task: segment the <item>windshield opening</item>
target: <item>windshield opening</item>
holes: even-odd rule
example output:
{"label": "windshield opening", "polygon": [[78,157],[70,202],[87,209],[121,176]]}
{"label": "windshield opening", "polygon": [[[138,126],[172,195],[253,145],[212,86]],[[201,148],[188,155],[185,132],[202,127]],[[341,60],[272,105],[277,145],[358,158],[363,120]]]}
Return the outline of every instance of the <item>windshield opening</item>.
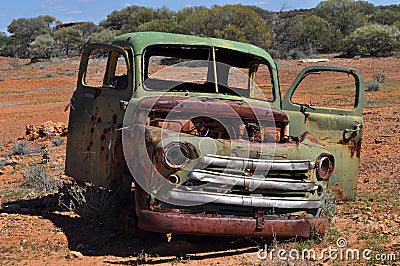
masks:
{"label": "windshield opening", "polygon": [[191,46],[184,46],[159,45],[148,47],[144,54],[144,87],[146,90],[165,91],[196,92],[201,93],[218,93],[272,101],[274,100],[273,90],[270,67],[266,61],[254,55],[249,54],[222,48]]}

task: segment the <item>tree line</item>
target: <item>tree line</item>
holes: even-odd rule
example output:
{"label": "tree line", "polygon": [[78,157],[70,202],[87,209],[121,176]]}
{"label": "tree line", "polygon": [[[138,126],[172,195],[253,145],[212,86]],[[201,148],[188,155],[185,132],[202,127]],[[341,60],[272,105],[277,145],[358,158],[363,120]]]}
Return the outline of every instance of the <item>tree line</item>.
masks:
{"label": "tree line", "polygon": [[56,56],[70,56],[79,54],[87,43],[94,42],[102,42],[109,43],[118,35],[130,32],[145,31],[158,31],[219,38],[227,39],[254,44],[268,50],[275,58],[296,58],[313,55],[317,53],[340,53],[345,56],[385,56],[400,50],[400,5],[382,6],[376,6],[365,1],[345,0],[327,0],[319,3],[314,9],[304,9],[285,12],[273,12],[254,6],[232,5],[205,7],[191,7],[175,11],[165,8],[154,9],[132,5],[120,10],[112,12],[97,25],[91,22],[63,24],[54,17],[46,15],[33,18],[21,18],[13,20],[8,27],[9,36],[5,33],[0,33],[0,55],[24,58],[38,57],[43,58],[50,58]]}

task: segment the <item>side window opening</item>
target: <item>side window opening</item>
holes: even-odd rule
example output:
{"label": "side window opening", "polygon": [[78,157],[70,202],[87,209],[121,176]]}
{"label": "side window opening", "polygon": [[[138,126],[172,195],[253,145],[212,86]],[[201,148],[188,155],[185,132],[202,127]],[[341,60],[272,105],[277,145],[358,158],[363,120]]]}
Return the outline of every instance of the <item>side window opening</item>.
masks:
{"label": "side window opening", "polygon": [[128,88],[128,64],[125,58],[125,56],[117,51],[110,49],[93,49],[90,53],[85,75],[83,81],[84,85],[97,88],[110,88],[120,90],[124,90]]}
{"label": "side window opening", "polygon": [[257,72],[255,74],[254,81],[256,88],[254,91],[254,93],[253,97],[257,99],[265,99],[268,101],[274,101],[273,88],[273,86],[271,76],[271,72],[269,68],[266,64],[259,64],[257,68]]}
{"label": "side window opening", "polygon": [[247,68],[241,68],[231,67],[230,66],[229,71],[227,78],[227,86],[233,88],[245,90],[249,90],[249,76],[248,78],[249,69]]}
{"label": "side window opening", "polygon": [[351,110],[355,108],[357,103],[357,85],[354,76],[345,72],[337,71],[325,71],[310,72],[304,76],[304,77],[297,87],[292,96],[291,101],[296,104],[313,106],[318,107]]}

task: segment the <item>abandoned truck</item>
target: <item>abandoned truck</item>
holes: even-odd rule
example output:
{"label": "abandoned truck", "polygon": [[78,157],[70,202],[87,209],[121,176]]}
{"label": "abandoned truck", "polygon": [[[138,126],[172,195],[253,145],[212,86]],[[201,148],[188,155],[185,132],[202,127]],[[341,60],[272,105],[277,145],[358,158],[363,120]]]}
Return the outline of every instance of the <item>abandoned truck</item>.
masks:
{"label": "abandoned truck", "polygon": [[139,229],[163,233],[266,237],[270,236],[306,238],[327,231],[331,195],[341,200],[352,199],[355,195],[361,146],[363,95],[363,79],[357,71],[349,68],[324,66],[310,66],[302,70],[291,86],[282,84],[286,91],[282,100],[277,65],[266,51],[253,45],[225,40],[156,32],[128,33],[118,37],[110,44],[91,44],[85,49],[81,60],[76,91],[71,98],[65,173],[76,179],[119,191],[121,195],[135,193],[131,202]]}

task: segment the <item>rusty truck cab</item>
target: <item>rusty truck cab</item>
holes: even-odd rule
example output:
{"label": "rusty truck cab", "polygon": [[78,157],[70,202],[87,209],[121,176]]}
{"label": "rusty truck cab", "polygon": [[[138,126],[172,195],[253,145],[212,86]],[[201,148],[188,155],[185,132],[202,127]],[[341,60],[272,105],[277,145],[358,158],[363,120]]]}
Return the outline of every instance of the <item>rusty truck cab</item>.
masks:
{"label": "rusty truck cab", "polygon": [[[302,72],[282,101],[276,64],[267,52],[253,45],[224,40],[166,33],[145,32],[127,34],[117,37],[111,45],[93,44],[88,46],[82,56],[77,87],[71,100],[66,166],[66,174],[77,179],[126,192],[134,190],[135,198],[132,202],[140,229],[164,233],[247,236],[308,237],[315,233],[323,234],[328,226],[329,207],[327,203],[335,195],[342,199],[353,198],[358,169],[362,122],[363,80],[356,70],[336,67],[309,67]],[[322,72],[332,72],[351,77],[355,95],[351,108],[324,107],[298,102],[294,95],[307,77]]]}

